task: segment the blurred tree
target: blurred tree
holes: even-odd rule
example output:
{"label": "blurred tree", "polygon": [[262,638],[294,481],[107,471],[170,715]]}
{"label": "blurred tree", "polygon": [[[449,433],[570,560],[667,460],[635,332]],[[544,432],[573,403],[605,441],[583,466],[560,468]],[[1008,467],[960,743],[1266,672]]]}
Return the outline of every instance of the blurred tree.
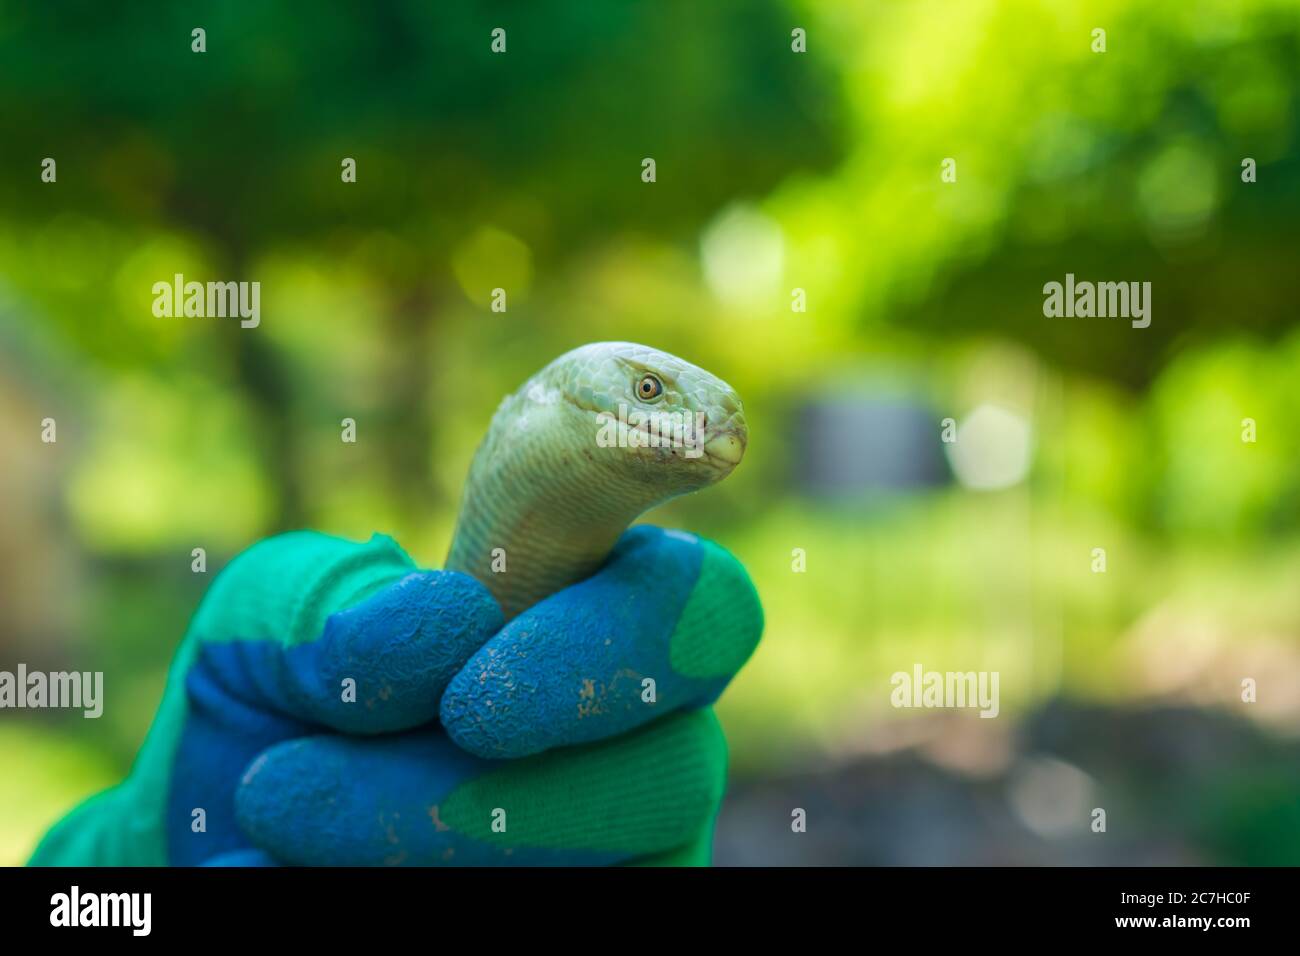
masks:
{"label": "blurred tree", "polygon": [[[376,422],[391,493],[406,503],[428,503],[431,409],[452,399],[438,392],[426,360],[440,335],[436,316],[458,289],[449,262],[481,227],[494,227],[508,238],[505,245],[479,242],[478,275],[509,275],[517,245],[540,270],[580,255],[591,243],[628,227],[687,240],[730,196],[763,194],[794,169],[828,168],[837,153],[833,91],[812,59],[790,54],[788,20],[776,2],[589,2],[432,4],[415,0],[363,4],[207,3],[175,8],[142,3],[113,8],[91,2],[9,7],[0,30],[0,112],[21,119],[0,159],[0,202],[17,223],[44,224],[60,213],[147,230],[177,231],[198,241],[217,275],[191,278],[250,279],[254,261],[273,246],[293,244],[329,261],[358,250],[381,285],[381,334],[401,343],[398,362],[385,369],[386,413]],[[300,428],[295,428],[289,361],[261,334],[211,336],[209,346],[228,354],[260,432],[260,451],[270,464],[281,524],[299,523]],[[85,327],[75,309],[53,310],[67,335],[92,350],[122,356],[120,338]],[[58,189],[43,188],[37,176],[44,156],[58,162]],[[640,181],[644,157],[657,160],[657,182]],[[356,159],[356,183],[342,182],[343,159]],[[206,53],[190,49],[194,28],[205,29]],[[491,51],[492,30],[505,29],[505,53]]]}
{"label": "blurred tree", "polygon": [[[835,174],[811,185],[792,183],[769,201],[790,237],[791,272],[813,282],[823,309],[841,308],[847,335],[893,327],[932,341],[996,336],[1017,338],[1052,364],[1137,388],[1146,386],[1187,339],[1210,341],[1247,330],[1274,340],[1294,323],[1300,292],[1296,222],[1300,219],[1300,24],[1294,0],[1247,0],[1229,5],[1160,0],[1142,4],[1037,2],[844,5],[836,0],[806,0],[814,20],[811,47],[845,63],[851,150]],[[1153,288],[1152,324],[1138,331],[1115,319],[1048,319],[1042,313],[1044,283],[1063,280],[1067,271],[1088,281],[1150,280]],[[1109,32],[1106,53],[1093,52],[1090,32],[1101,25]],[[1244,159],[1255,161],[1254,182],[1243,182]],[[954,178],[942,178],[949,159]]]}

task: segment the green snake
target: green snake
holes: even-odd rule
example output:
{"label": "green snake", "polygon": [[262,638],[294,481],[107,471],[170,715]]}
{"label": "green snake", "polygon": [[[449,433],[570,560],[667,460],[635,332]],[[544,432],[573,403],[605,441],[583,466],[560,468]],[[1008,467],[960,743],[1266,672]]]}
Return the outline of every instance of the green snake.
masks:
{"label": "green snake", "polygon": [[669,499],[704,488],[726,477],[743,458],[749,436],[740,399],[727,382],[673,355],[634,343],[606,342],[585,345],[558,357],[501,402],[471,465],[446,568],[472,574],[493,593],[508,620],[544,598],[591,575],[600,566],[623,531],[642,513]]}

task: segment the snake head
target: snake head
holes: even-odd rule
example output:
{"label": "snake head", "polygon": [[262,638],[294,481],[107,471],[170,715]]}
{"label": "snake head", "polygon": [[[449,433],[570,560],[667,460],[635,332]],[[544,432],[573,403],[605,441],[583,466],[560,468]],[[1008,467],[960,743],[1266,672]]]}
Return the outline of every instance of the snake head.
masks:
{"label": "snake head", "polygon": [[613,456],[635,476],[681,493],[711,484],[730,473],[741,460],[747,446],[748,432],[741,402],[733,387],[705,370],[668,353],[635,343],[609,342],[586,345],[561,357],[550,367],[558,373],[548,384],[586,415],[592,445]]}
{"label": "snake head", "polygon": [[472,462],[446,568],[474,576],[490,590],[508,620],[539,601],[590,576],[603,563],[628,525],[647,511],[675,497],[710,486],[730,473],[744,456],[749,436],[740,400],[730,385],[704,370],[670,354],[641,345],[617,342],[586,345],[560,356],[503,399]]}

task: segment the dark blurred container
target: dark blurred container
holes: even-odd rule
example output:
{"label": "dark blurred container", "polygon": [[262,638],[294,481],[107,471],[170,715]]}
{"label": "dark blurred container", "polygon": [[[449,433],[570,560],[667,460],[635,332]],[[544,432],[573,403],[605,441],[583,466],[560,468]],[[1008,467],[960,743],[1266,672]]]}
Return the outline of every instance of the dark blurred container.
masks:
{"label": "dark blurred container", "polygon": [[810,397],[798,411],[792,444],[795,454],[795,480],[798,491],[814,497],[845,498],[939,486],[950,481],[950,472],[941,448],[939,417],[919,401],[892,394],[837,394]]}

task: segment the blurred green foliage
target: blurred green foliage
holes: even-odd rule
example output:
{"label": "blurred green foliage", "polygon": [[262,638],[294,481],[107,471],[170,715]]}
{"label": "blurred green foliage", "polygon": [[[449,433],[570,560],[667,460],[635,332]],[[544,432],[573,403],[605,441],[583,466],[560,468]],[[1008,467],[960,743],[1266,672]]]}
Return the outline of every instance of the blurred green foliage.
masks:
{"label": "blurred green foliage", "polygon": [[[919,661],[932,668],[998,669],[1010,718],[1061,692],[1110,701],[1169,692],[1232,708],[1243,671],[1295,675],[1300,621],[1300,330],[1296,330],[1300,25],[1296,2],[752,2],[430,4],[398,0],[373,4],[3,5],[0,14],[0,114],[10,117],[0,162],[0,486],[8,505],[0,534],[0,662],[104,670],[111,703],[102,721],[3,722],[0,755],[31,773],[0,792],[0,854],[11,862],[65,806],[127,764],[152,716],[171,652],[211,574],[258,537],[300,525],[357,537],[383,529],[429,566],[442,560],[467,463],[499,397],[563,349],[600,338],[648,341],[716,371],[743,395],[753,435],[748,460],[723,487],[650,516],[718,538],[750,567],[769,615],[764,645],[721,704],[738,773],[775,773],[801,753],[853,754],[899,715],[886,706],[889,674]],[[1031,423],[1033,462],[1025,481],[993,493],[952,486],[860,502],[822,502],[798,491],[793,413],[810,395],[883,376],[943,419],[993,401]],[[1042,317],[1042,286],[1067,274],[1153,283],[1153,324]],[[174,276],[261,281],[263,324],[153,317],[151,285]],[[1231,826],[1195,840],[1238,849],[1261,839],[1230,812]],[[1169,656],[1192,661],[1175,681],[1150,665]],[[1273,700],[1267,719],[1294,729],[1298,714]],[[45,415],[58,419],[58,446],[36,441]],[[508,54],[489,53],[492,27],[507,28]],[[189,572],[193,547],[208,549],[209,574]],[[789,52],[793,27],[808,30],[808,54]],[[358,444],[338,441],[343,417],[358,421]],[[1108,549],[1107,574],[1090,573],[1093,548]],[[57,185],[38,178],[45,156],[58,160]],[[340,182],[341,158],[357,159],[357,183]],[[508,289],[508,313],[488,310],[496,286]],[[208,53],[189,51],[193,27],[206,28]],[[791,573],[792,548],[807,551],[808,573]],[[789,311],[794,287],[807,290],[808,312]],[[956,159],[957,183],[940,182],[940,161]],[[656,158],[657,182],[640,181],[642,158]],[[1242,158],[1258,162],[1258,182],[1241,182]],[[1107,29],[1107,52],[1091,52],[1093,27]],[[1242,419],[1256,421],[1258,441],[1241,442]]]}

